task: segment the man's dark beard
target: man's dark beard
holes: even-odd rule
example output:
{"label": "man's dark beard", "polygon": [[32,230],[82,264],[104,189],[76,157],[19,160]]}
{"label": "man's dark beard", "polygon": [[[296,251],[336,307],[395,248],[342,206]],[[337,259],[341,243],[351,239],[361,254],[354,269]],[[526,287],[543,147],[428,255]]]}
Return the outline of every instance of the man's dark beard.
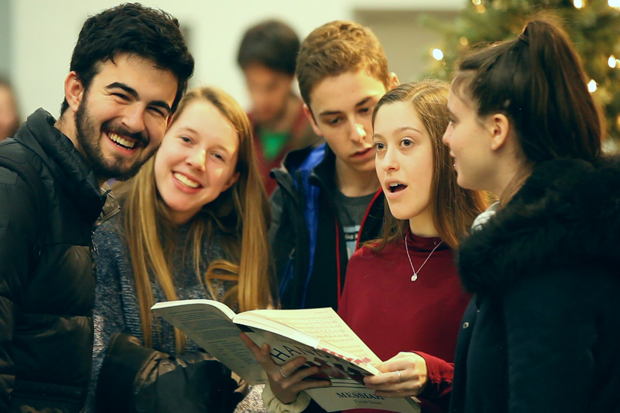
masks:
{"label": "man's dark beard", "polygon": [[85,96],[76,113],[75,121],[78,141],[87,160],[96,177],[105,179],[114,178],[121,181],[127,180],[135,176],[141,167],[156,151],[153,151],[147,158],[136,162],[128,167],[123,167],[124,158],[117,158],[112,161],[106,162],[101,149],[100,135],[102,131],[112,131],[121,136],[128,136],[135,140],[144,147],[148,146],[150,140],[141,133],[129,133],[126,129],[115,126],[109,121],[104,122],[101,127],[101,130],[97,131],[93,121],[87,109],[88,103],[88,94],[86,90]]}

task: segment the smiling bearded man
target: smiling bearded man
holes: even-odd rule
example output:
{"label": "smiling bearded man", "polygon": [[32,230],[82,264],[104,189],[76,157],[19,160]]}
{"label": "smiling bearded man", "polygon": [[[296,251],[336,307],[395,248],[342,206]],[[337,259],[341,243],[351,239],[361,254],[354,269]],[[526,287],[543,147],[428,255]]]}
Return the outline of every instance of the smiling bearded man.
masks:
{"label": "smiling bearded man", "polygon": [[176,20],[165,12],[133,4],[123,4],[89,18],[81,30],[64,86],[65,97],[58,122],[42,108],[32,114],[13,137],[0,142],[0,411],[57,412],[80,412],[84,405],[90,377],[93,337],[92,311],[95,298],[95,278],[93,262],[91,234],[106,198],[100,191],[101,184],[111,178],[128,179],[157,150],[174,111],[185,90],[194,65]]}

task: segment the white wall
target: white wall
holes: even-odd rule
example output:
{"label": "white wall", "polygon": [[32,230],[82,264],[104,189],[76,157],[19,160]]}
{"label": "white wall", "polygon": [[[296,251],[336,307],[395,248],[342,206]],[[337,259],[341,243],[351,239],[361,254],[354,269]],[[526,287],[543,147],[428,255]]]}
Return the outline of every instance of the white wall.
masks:
{"label": "white wall", "polygon": [[0,0],[0,76],[10,76],[11,67],[10,66],[11,57],[10,42],[7,40],[10,38],[11,32],[10,8],[11,4],[9,0]]}
{"label": "white wall", "polygon": [[[422,0],[223,0],[142,0],[143,4],[164,9],[178,18],[181,23],[189,28],[189,44],[197,64],[192,85],[214,84],[231,93],[243,106],[247,106],[248,100],[243,80],[235,60],[238,45],[246,27],[266,18],[275,17],[288,22],[302,38],[319,25],[335,19],[351,19],[355,8],[374,8],[423,9],[428,7],[428,2]],[[106,8],[119,4],[120,0],[12,0],[12,15],[13,31],[10,39],[12,52],[11,71],[20,101],[22,113],[27,115],[42,106],[57,117],[63,96],[63,83],[68,71],[72,51],[83,23],[87,16],[95,14]],[[433,8],[458,8],[462,6],[463,0],[433,0]]]}

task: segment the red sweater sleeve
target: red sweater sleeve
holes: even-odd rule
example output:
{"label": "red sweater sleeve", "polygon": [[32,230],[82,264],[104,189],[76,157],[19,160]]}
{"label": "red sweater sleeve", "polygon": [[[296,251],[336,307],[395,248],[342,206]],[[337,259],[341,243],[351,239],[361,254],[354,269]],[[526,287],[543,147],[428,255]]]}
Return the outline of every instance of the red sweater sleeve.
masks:
{"label": "red sweater sleeve", "polygon": [[418,351],[413,351],[424,359],[427,367],[428,381],[424,390],[418,397],[427,400],[438,406],[442,411],[448,411],[450,394],[452,386],[454,367],[453,363],[449,363],[437,357]]}

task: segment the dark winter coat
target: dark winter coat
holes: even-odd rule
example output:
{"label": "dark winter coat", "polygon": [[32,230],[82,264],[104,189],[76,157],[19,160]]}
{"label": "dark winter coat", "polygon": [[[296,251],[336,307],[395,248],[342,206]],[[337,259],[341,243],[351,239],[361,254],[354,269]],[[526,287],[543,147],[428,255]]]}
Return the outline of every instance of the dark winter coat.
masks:
{"label": "dark winter coat", "polygon": [[[337,309],[338,301],[344,285],[348,256],[344,234],[334,202],[335,182],[335,155],[327,145],[323,144],[316,148],[312,147],[289,153],[284,163],[284,168],[272,170],[272,175],[278,182],[278,186],[271,199],[273,219],[270,231],[270,240],[274,256],[279,287],[280,301],[282,308],[294,309],[302,308],[330,307]],[[380,190],[368,207],[358,235],[357,245],[380,236],[384,212],[384,195]]]}
{"label": "dark winter coat", "polygon": [[[31,175],[40,177],[42,192],[32,187],[15,171],[0,167],[0,411],[29,411],[79,412],[83,404],[90,373],[93,334],[92,313],[95,289],[94,266],[91,251],[91,233],[105,199],[101,194],[95,177],[71,141],[54,127],[55,119],[41,108],[28,118],[13,139],[8,139],[0,145],[0,157],[7,157],[20,163],[22,169],[30,169]],[[37,219],[40,211],[43,219]]]}
{"label": "dark winter coat", "polygon": [[465,314],[458,343],[452,397],[451,412],[532,412],[620,412],[620,159],[614,158],[594,165],[578,160],[550,161],[537,166],[515,197],[480,229],[460,246],[459,268],[464,286],[476,295]]}

